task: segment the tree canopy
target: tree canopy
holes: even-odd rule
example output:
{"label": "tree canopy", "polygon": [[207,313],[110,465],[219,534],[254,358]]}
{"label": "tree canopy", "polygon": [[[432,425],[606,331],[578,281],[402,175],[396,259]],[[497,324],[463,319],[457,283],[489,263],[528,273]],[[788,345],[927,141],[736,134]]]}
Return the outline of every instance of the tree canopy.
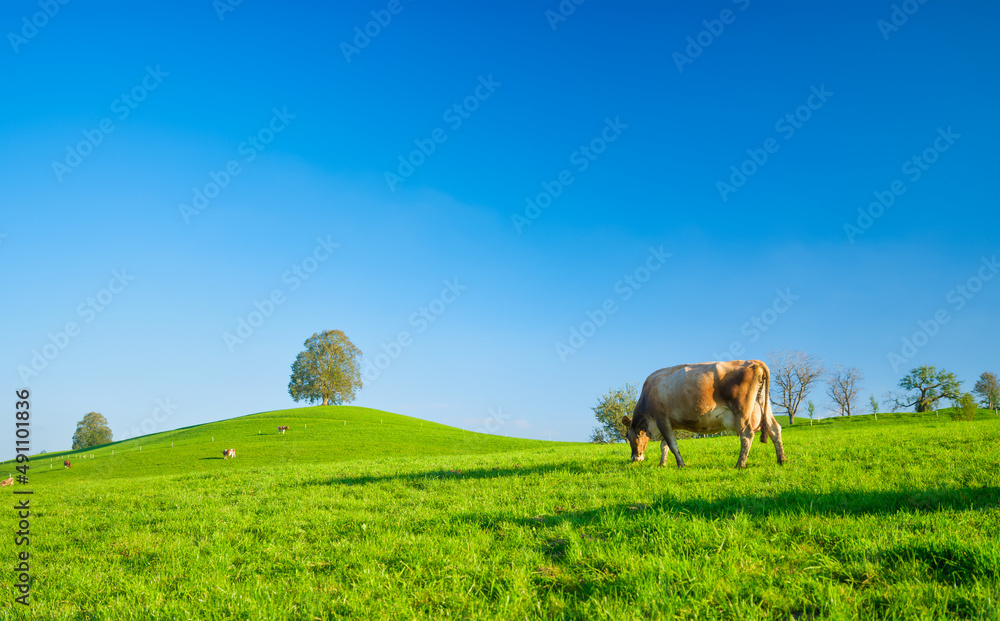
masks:
{"label": "tree canopy", "polygon": [[924,412],[931,411],[941,399],[945,398],[955,400],[959,399],[962,381],[957,379],[954,374],[943,369],[938,370],[933,366],[924,365],[913,369],[899,381],[899,386],[909,393],[901,397],[893,397],[895,408],[900,409],[914,407],[916,412]]}
{"label": "tree canopy", "polygon": [[105,444],[112,442],[113,436],[112,432],[109,427],[107,419],[101,414],[96,412],[89,412],[77,423],[77,427],[72,439],[72,450],[84,449]]}
{"label": "tree canopy", "polygon": [[309,403],[321,401],[321,405],[349,403],[354,400],[356,391],[363,386],[360,374],[360,361],[362,353],[341,330],[330,330],[315,334],[304,342],[305,349],[298,354],[293,364],[289,388],[290,396],[297,402],[303,399]]}
{"label": "tree canopy", "polygon": [[974,387],[973,392],[980,397],[983,405],[989,409],[997,409],[1000,398],[1000,381],[995,373],[986,371],[982,373]]}
{"label": "tree canopy", "polygon": [[624,441],[627,429],[621,422],[622,416],[632,416],[638,397],[638,383],[629,382],[617,389],[609,389],[607,393],[599,397],[597,405],[593,409],[598,425],[592,432],[591,441],[601,443],[611,443]]}

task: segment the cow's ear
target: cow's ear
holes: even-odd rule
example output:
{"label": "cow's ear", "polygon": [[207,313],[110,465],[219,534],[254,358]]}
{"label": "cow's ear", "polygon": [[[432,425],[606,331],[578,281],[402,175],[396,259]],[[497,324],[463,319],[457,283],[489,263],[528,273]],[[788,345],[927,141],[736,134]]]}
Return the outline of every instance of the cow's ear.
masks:
{"label": "cow's ear", "polygon": [[623,416],[621,420],[621,423],[627,427],[631,427],[631,419],[627,416]]}

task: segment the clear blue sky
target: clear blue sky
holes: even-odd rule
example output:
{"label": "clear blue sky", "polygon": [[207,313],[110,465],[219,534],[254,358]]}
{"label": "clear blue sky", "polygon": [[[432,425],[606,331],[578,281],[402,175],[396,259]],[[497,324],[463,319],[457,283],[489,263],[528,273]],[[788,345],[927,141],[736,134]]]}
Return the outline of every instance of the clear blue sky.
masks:
{"label": "clear blue sky", "polygon": [[[2,387],[11,412],[16,388],[27,385],[33,392],[35,450],[68,449],[76,421],[91,410],[105,414],[118,440],[138,430],[157,431],[294,405],[287,392],[289,368],[305,339],[318,330],[341,328],[381,370],[369,376],[355,403],[472,428],[520,436],[585,441],[593,425],[592,408],[599,393],[665,366],[722,358],[765,358],[771,349],[799,349],[864,372],[863,395],[882,395],[916,364],[943,365],[971,385],[982,370],[1000,371],[1000,280],[989,263],[998,254],[1000,15],[997,2],[914,2],[893,16],[893,2],[711,2],[689,3],[586,1],[563,19],[557,2],[243,2],[229,11],[199,2],[70,2],[48,17],[35,1],[0,4],[0,165],[3,187],[0,241]],[[242,343],[231,341],[241,318],[258,324]],[[817,390],[812,397],[826,414],[829,401]],[[13,438],[12,415],[0,435]],[[904,336],[921,345],[904,351]]]}

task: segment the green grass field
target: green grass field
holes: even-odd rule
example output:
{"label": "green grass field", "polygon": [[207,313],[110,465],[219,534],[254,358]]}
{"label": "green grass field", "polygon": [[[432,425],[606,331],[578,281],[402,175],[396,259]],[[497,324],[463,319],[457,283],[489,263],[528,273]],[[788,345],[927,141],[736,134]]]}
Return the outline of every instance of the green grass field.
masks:
{"label": "green grass field", "polygon": [[[265,413],[129,440],[82,453],[45,455],[32,463],[31,569],[33,607],[14,605],[15,523],[11,487],[0,511],[0,576],[4,593],[0,614],[5,619],[627,619],[1000,618],[1000,418],[983,410],[969,423],[931,414],[893,414],[785,426],[786,467],[777,466],[772,445],[753,445],[747,471],[734,470],[739,439],[724,437],[680,441],[687,468],[657,467],[658,445],[643,463],[629,463],[627,446],[540,442],[476,434],[375,410],[350,407],[316,407]],[[237,448],[236,459],[222,460],[223,448]],[[275,433],[279,423],[292,427],[285,436]]]}

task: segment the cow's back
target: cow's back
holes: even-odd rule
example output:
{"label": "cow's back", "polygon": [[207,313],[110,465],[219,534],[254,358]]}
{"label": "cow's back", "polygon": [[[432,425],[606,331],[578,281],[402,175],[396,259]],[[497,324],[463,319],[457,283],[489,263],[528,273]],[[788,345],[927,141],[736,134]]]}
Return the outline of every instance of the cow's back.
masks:
{"label": "cow's back", "polygon": [[749,372],[751,378],[754,361],[710,362],[678,365],[661,369],[650,375],[644,384],[641,399],[644,403],[645,414],[649,419],[649,432],[654,435],[654,439],[660,439],[660,431],[654,421],[663,418],[669,421],[671,427],[698,433],[714,433],[727,428],[732,429],[740,426],[737,421],[739,409],[733,401],[731,381],[742,377]]}

